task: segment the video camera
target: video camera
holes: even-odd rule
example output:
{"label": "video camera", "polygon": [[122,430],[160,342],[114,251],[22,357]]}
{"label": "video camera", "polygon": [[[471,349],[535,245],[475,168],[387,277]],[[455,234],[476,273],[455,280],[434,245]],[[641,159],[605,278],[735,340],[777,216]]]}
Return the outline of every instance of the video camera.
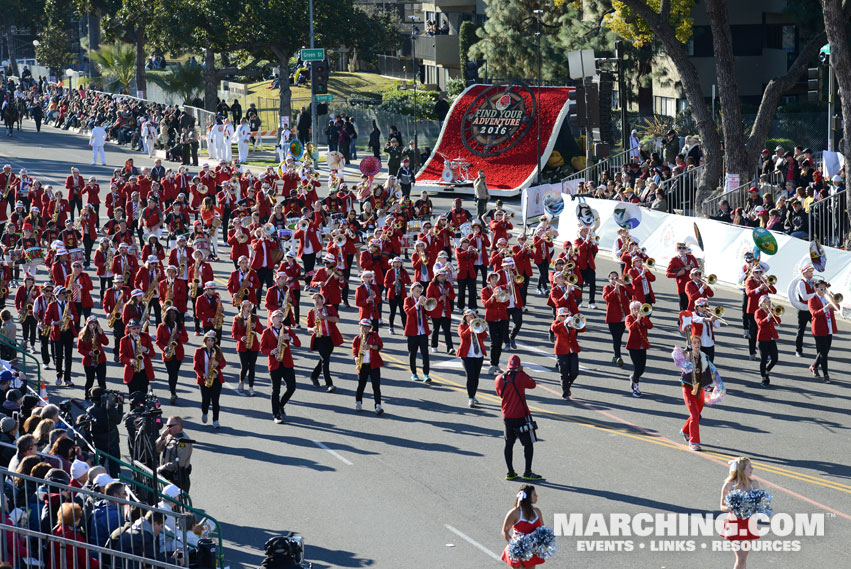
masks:
{"label": "video camera", "polygon": [[305,562],[304,555],[304,541],[302,536],[295,532],[284,532],[282,535],[271,538],[264,544],[264,548],[266,557],[263,564],[264,567],[279,569],[287,569],[294,568],[311,567],[310,562]]}

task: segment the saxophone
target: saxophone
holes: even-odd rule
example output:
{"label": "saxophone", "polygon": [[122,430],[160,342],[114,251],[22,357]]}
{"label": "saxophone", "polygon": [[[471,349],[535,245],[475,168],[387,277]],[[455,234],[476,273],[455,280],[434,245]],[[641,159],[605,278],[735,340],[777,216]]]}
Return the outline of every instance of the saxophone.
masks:
{"label": "saxophone", "polygon": [[60,213],[61,205],[61,201],[57,200],[56,203],[55,211],[52,219],[53,219],[54,224],[58,226],[58,222]]}
{"label": "saxophone", "polygon": [[200,273],[199,275],[200,267],[200,260],[195,262],[194,269],[194,275],[192,289],[192,297],[197,299],[200,283]]}
{"label": "saxophone", "polygon": [[157,284],[155,279],[151,279],[151,280],[143,298],[143,301],[147,306],[150,302],[157,293]]}
{"label": "saxophone", "polygon": [[61,325],[60,329],[63,333],[67,331],[72,319],[71,306],[71,301],[66,301],[65,308],[62,317]]}
{"label": "saxophone", "polygon": [[[112,310],[109,315],[107,323],[110,328],[114,328],[117,321],[120,316],[119,310],[120,302],[120,298],[123,293],[120,289],[119,291],[119,296],[115,298],[115,304]],[[129,300],[124,305],[125,308],[133,300]]]}
{"label": "saxophone", "polygon": [[36,287],[32,287],[29,292],[28,292],[24,301],[24,307],[18,312],[21,324],[27,319],[27,318],[33,314],[33,310],[34,306],[31,300],[32,293],[35,288]]}
{"label": "saxophone", "polygon": [[360,372],[363,364],[365,353],[368,334],[365,335],[361,334],[361,340],[359,352],[357,357],[356,362],[357,371]]}
{"label": "saxophone", "polygon": [[316,316],[316,322],[315,324],[316,328],[316,332],[315,336],[318,340],[318,338],[322,337],[322,317],[324,313],[324,308],[319,310],[315,310]]}
{"label": "saxophone", "polygon": [[246,337],[247,337],[245,345],[248,350],[252,349],[254,342],[254,338],[255,334],[253,330],[253,316],[249,315],[247,320],[246,331]]}
{"label": "saxophone", "polygon": [[144,361],[144,356],[142,353],[142,348],[141,333],[136,342],[136,355],[135,368],[134,366],[135,373],[140,373],[143,371]]}
{"label": "saxophone", "polygon": [[285,350],[289,343],[289,335],[285,328],[287,328],[283,325],[279,331],[278,351],[277,360],[279,362],[283,361]]}
{"label": "saxophone", "polygon": [[[218,361],[216,357],[212,357],[210,361],[209,367],[207,372],[205,376],[205,387],[210,388],[213,384],[215,380],[218,376]],[[214,355],[216,353],[214,350]]]}
{"label": "saxophone", "polygon": [[217,331],[222,329],[224,315],[223,312],[223,304],[219,295],[216,296],[218,301],[213,326]]}
{"label": "saxophone", "polygon": [[174,357],[177,345],[177,341],[176,338],[179,326],[177,322],[175,322],[175,326],[171,333],[169,338],[169,342],[164,352],[164,357],[169,360]]}
{"label": "saxophone", "polygon": [[130,263],[127,259],[127,255],[124,256],[126,266],[123,272],[124,283],[129,285],[130,281],[131,273],[131,267]]}
{"label": "saxophone", "polygon": [[172,280],[168,283],[167,287],[165,299],[163,305],[165,309],[174,305],[174,280]]}
{"label": "saxophone", "polygon": [[244,299],[248,292],[248,279],[249,273],[246,273],[241,285],[233,299],[233,306],[239,307]]}
{"label": "saxophone", "polygon": [[99,364],[100,349],[100,345],[99,334],[95,334],[92,341],[92,346],[91,355],[93,360],[95,364]]}

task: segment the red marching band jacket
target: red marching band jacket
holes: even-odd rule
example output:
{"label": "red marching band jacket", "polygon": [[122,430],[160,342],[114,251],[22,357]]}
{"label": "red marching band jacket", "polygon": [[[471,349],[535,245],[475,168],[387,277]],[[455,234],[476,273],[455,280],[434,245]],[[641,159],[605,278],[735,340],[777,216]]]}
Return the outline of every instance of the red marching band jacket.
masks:
{"label": "red marching band jacket", "polygon": [[[369,363],[370,369],[376,369],[383,366],[383,361],[380,353],[383,348],[383,342],[377,332],[372,331],[367,334],[366,345],[373,344],[377,347],[373,348],[364,347],[365,355],[368,351],[370,360]],[[358,357],[363,339],[363,335],[359,334],[354,337],[352,344],[352,354],[354,358]]]}
{"label": "red marching band jacket", "polygon": [[[294,364],[290,349],[290,345],[297,347],[301,346],[300,339],[289,326],[282,326],[280,332],[271,327],[264,330],[260,339],[260,352],[268,356],[268,366],[270,371],[276,370],[280,367],[293,368]],[[285,344],[285,352],[282,361],[278,361],[277,357],[271,355],[278,347],[281,332],[285,334],[289,335],[289,345]]]}

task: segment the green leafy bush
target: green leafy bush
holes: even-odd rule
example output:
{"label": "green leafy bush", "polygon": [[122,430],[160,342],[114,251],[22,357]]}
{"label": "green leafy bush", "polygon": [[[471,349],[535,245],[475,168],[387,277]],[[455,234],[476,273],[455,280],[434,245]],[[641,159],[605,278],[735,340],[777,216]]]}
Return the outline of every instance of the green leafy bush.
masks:
{"label": "green leafy bush", "polygon": [[425,91],[419,90],[415,91],[411,89],[402,91],[396,90],[388,90],[382,94],[382,102],[378,109],[383,111],[396,114],[415,115],[420,118],[436,120],[433,110],[439,94],[437,91]]}

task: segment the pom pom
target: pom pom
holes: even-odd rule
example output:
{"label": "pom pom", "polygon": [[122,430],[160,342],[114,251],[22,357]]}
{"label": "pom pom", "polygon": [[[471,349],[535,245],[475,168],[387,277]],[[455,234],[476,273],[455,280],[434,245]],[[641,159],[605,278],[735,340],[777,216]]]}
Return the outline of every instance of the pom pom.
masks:
{"label": "pom pom", "polygon": [[756,489],[749,492],[747,496],[747,501],[748,505],[751,510],[751,515],[759,513],[770,517],[773,513],[771,506],[772,497],[770,493],[761,489]]}
{"label": "pom pom", "polygon": [[534,554],[532,547],[532,543],[528,534],[515,533],[507,547],[507,552],[510,559],[515,562],[518,561],[527,561],[531,559]]}
{"label": "pom pom", "polygon": [[726,393],[726,387],[720,376],[717,368],[710,360],[709,365],[709,369],[713,379],[713,390],[705,396],[705,403],[709,405],[714,405],[720,402],[724,397]]}
{"label": "pom pom", "polygon": [[534,553],[539,557],[546,559],[553,556],[557,548],[555,537],[553,530],[545,526],[540,526],[529,535]]}
{"label": "pom pom", "polygon": [[745,491],[738,489],[733,489],[725,497],[725,504],[736,518],[743,519],[749,518],[751,514],[750,505],[747,494]]}

